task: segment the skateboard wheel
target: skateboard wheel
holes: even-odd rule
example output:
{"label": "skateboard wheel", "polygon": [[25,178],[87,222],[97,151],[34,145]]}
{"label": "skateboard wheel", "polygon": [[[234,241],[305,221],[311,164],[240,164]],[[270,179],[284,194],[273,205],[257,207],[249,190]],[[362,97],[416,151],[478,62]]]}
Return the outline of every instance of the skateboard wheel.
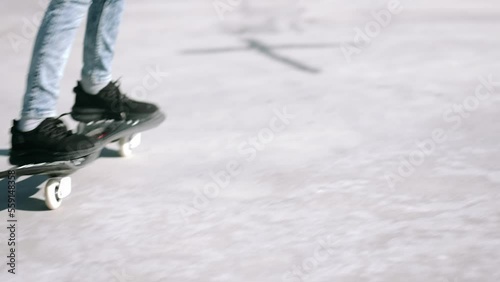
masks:
{"label": "skateboard wheel", "polygon": [[119,148],[120,146],[119,152],[122,157],[128,157],[132,156],[132,149],[133,149],[139,146],[141,142],[141,135],[140,133],[130,136],[119,139]]}
{"label": "skateboard wheel", "polygon": [[61,199],[63,199],[69,196],[72,190],[71,179],[70,177],[61,177],[60,180],[58,193],[58,197]]}
{"label": "skateboard wheel", "polygon": [[132,135],[129,142],[132,149],[137,148],[141,143],[142,135],[139,133]]}
{"label": "skateboard wheel", "polygon": [[60,179],[56,178],[53,178],[49,179],[45,187],[45,202],[47,207],[52,210],[59,208],[62,202],[62,198],[59,197]]}
{"label": "skateboard wheel", "polygon": [[50,178],[47,183],[45,187],[45,202],[48,208],[52,210],[59,208],[62,202],[62,199],[68,197],[71,192],[71,177],[63,177],[61,178]]}

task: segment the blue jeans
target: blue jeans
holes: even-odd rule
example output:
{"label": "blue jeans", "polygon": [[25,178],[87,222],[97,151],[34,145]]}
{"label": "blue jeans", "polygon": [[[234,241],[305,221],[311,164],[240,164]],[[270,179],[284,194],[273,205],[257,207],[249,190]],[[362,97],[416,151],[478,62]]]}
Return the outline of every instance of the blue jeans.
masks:
{"label": "blue jeans", "polygon": [[59,94],[60,81],[78,28],[84,16],[88,13],[84,43],[83,66],[81,74],[81,79],[89,83],[99,85],[111,80],[111,66],[114,52],[114,48],[123,9],[124,0],[51,0],[40,27],[35,44],[29,71],[21,116],[25,118],[37,119],[41,118],[52,117],[56,115],[56,104]]}

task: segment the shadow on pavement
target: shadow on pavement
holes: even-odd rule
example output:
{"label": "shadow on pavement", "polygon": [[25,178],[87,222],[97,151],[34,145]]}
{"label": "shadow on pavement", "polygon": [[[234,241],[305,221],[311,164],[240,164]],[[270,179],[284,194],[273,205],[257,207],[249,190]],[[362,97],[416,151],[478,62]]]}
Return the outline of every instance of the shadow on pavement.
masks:
{"label": "shadow on pavement", "polygon": [[326,43],[300,44],[283,44],[273,45],[267,44],[262,41],[255,39],[249,38],[243,40],[245,46],[224,47],[208,49],[192,49],[180,51],[184,54],[208,54],[232,52],[251,51],[255,51],[268,58],[300,71],[315,74],[321,73],[321,70],[278,53],[278,50],[285,49],[324,49],[326,48],[331,49],[340,47],[340,44]]}
{"label": "shadow on pavement", "polygon": [[109,149],[108,148],[104,148],[101,152],[100,157],[112,158],[116,158],[121,157],[118,151]]}
{"label": "shadow on pavement", "polygon": [[[34,195],[39,191],[38,187],[48,178],[44,176],[31,176],[16,182],[16,210],[35,211],[47,211],[48,209],[46,206],[44,201],[36,198],[30,198]],[[2,179],[0,182],[0,211],[6,210],[8,206],[8,179]]]}

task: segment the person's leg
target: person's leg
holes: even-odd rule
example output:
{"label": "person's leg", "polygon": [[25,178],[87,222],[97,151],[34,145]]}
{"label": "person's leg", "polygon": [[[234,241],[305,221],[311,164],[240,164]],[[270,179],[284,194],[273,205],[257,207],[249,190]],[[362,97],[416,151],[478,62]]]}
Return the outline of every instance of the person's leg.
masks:
{"label": "person's leg", "polygon": [[56,104],[59,93],[59,85],[76,32],[83,18],[89,7],[91,0],[52,0],[49,5],[42,22],[38,33],[34,48],[29,71],[20,122],[18,126],[21,131],[29,131],[37,127],[44,118],[56,116]]}
{"label": "person's leg", "polygon": [[112,76],[111,72],[114,53],[115,44],[121,20],[123,10],[124,0],[94,0],[89,9],[84,46],[84,63],[81,75],[81,84],[84,90],[90,94],[96,94],[111,82]]}
{"label": "person's leg", "polygon": [[87,123],[98,120],[108,119],[123,120],[121,119],[136,120],[144,120],[162,116],[157,106],[153,104],[136,101],[127,97],[119,90],[119,83],[112,81],[111,67],[114,55],[114,49],[123,10],[124,0],[94,0],[89,10],[89,14],[85,39],[84,54],[84,64],[81,75],[81,80],[74,89],[75,94],[75,102],[72,108],[71,114],[74,120]]}

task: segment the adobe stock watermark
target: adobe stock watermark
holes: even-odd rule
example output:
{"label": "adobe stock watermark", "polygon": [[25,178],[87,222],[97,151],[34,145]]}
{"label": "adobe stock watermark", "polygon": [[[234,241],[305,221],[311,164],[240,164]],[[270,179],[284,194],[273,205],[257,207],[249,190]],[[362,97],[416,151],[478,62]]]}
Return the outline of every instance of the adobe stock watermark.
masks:
{"label": "adobe stock watermark", "polygon": [[243,0],[215,0],[211,3],[214,9],[218,16],[219,20],[223,21],[225,18],[226,13],[231,12],[233,12],[242,4]]}
{"label": "adobe stock watermark", "polygon": [[10,45],[12,49],[16,54],[20,52],[20,50],[26,46],[30,47],[33,41],[36,36],[41,23],[44,16],[45,10],[50,0],[39,0],[38,5],[41,10],[40,10],[35,13],[30,17],[22,17],[21,20],[22,23],[19,26],[19,30],[10,32],[5,36]]}
{"label": "adobe stock watermark", "polygon": [[302,282],[306,280],[308,276],[320,267],[321,264],[326,262],[329,258],[335,254],[335,245],[339,240],[333,240],[332,235],[318,241],[318,245],[314,250],[313,255],[302,260],[300,264],[296,265],[289,271],[282,275],[282,282],[297,281]]}
{"label": "adobe stock watermark", "polygon": [[390,0],[388,3],[386,8],[378,11],[372,11],[372,15],[373,19],[366,23],[363,28],[357,27],[354,30],[355,34],[353,39],[353,43],[350,44],[343,42],[340,47],[343,54],[348,63],[352,62],[352,57],[361,53],[363,49],[369,46],[375,38],[381,34],[382,30],[388,27],[391,23],[394,17],[402,12],[404,8],[399,0]]}
{"label": "adobe stock watermark", "polygon": [[[227,189],[233,179],[242,173],[244,163],[249,163],[255,160],[259,152],[265,150],[266,146],[273,142],[278,134],[286,130],[295,116],[289,113],[286,107],[279,109],[275,109],[273,117],[269,121],[267,126],[259,130],[257,134],[240,143],[237,147],[238,157],[226,163],[224,169],[217,171],[209,171],[210,181],[200,189],[194,189],[194,195],[190,205],[183,204],[178,207],[180,213],[186,223],[189,222],[189,218],[195,215],[199,215],[209,207],[210,203],[220,195],[222,189]],[[243,160],[240,159],[242,156]]]}
{"label": "adobe stock watermark", "polygon": [[145,99],[152,92],[159,88],[162,83],[164,82],[164,78],[168,77],[170,74],[161,70],[159,64],[154,66],[150,66],[146,67],[146,75],[142,79],[140,85],[137,85],[131,89],[130,93],[131,97],[141,99]]}
{"label": "adobe stock watermark", "polygon": [[16,245],[17,241],[18,221],[16,215],[16,211],[17,207],[16,202],[16,170],[9,170],[7,177],[8,181],[7,192],[7,217],[8,215],[7,224],[8,236],[7,243],[8,249],[7,264],[8,268],[7,272],[11,274],[16,274],[16,267],[17,259],[16,255],[18,246]]}
{"label": "adobe stock watermark", "polygon": [[439,145],[447,141],[449,134],[458,130],[462,127],[464,120],[470,117],[472,113],[478,109],[481,103],[490,99],[499,90],[495,87],[500,87],[500,80],[495,82],[491,74],[486,77],[479,77],[479,84],[476,86],[474,94],[467,96],[461,103],[452,105],[443,111],[442,117],[444,121],[448,126],[444,128],[436,128],[431,132],[431,136],[427,139],[416,142],[416,148],[403,158],[395,172],[385,172],[385,178],[389,186],[392,190],[396,185],[414,174],[419,166],[423,165],[427,158],[435,152]]}

